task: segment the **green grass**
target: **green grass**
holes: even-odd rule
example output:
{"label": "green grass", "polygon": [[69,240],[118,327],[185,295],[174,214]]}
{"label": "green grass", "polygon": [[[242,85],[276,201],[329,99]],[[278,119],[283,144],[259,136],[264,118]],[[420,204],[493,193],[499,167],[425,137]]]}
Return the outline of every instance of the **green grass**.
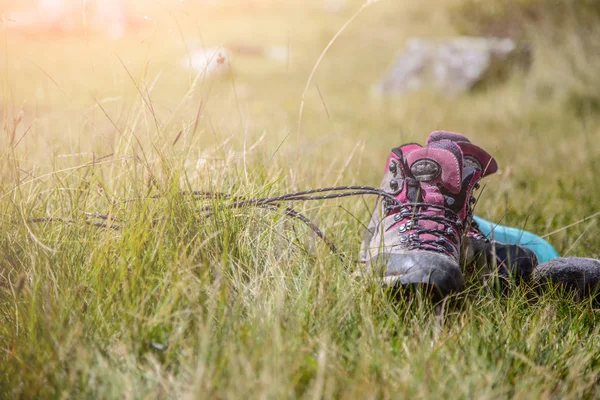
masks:
{"label": "green grass", "polygon": [[[151,27],[115,43],[94,36],[34,38],[3,29],[2,104],[5,130],[0,140],[0,398],[22,398],[596,398],[600,396],[600,329],[597,303],[573,301],[563,293],[552,291],[538,295],[526,287],[514,287],[506,297],[475,287],[445,309],[443,322],[436,318],[429,303],[418,297],[396,303],[374,284],[355,277],[355,264],[337,259],[303,224],[264,209],[221,210],[211,218],[199,219],[198,208],[216,201],[197,201],[179,190],[216,190],[244,196],[270,195],[335,184],[378,184],[389,148],[408,141],[423,141],[431,129],[461,131],[497,157],[502,173],[489,178],[475,212],[484,217],[544,234],[577,222],[600,209],[599,115],[565,106],[554,98],[542,98],[525,76],[513,76],[507,83],[450,99],[430,91],[385,100],[369,98],[369,85],[383,72],[408,35],[453,35],[442,0],[431,8],[409,2],[382,1],[367,7],[330,48],[306,94],[301,133],[296,129],[303,88],[320,52],[361,3],[353,0],[339,13],[324,13],[320,2],[270,2],[265,0],[197,6],[184,3],[139,10],[153,21]],[[208,46],[231,43],[291,45],[291,60],[281,63],[238,54],[231,60],[231,75],[194,83],[194,76],[176,64],[199,37]],[[355,257],[373,198],[354,198],[294,205],[321,226],[347,257]],[[547,237],[561,254],[600,257],[600,224],[591,219]],[[86,225],[84,211],[110,214],[121,230]],[[73,218],[74,223],[31,223],[29,217]]]}

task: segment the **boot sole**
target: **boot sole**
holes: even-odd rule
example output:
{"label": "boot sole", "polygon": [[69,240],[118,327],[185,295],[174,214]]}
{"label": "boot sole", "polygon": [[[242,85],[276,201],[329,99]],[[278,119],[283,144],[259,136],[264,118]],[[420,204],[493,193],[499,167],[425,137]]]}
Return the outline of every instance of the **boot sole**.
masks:
{"label": "boot sole", "polygon": [[402,287],[410,290],[414,289],[437,296],[445,297],[452,293],[459,292],[463,290],[462,282],[456,284],[449,273],[438,269],[413,268],[410,272],[402,274],[389,275],[382,277],[382,286],[390,288],[398,288]]}

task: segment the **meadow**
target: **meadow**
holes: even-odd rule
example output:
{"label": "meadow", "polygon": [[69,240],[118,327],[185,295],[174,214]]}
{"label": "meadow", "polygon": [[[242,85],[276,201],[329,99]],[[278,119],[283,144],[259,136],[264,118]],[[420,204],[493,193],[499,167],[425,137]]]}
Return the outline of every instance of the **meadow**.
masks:
{"label": "meadow", "polygon": [[[253,208],[219,209],[211,216],[201,216],[203,206],[226,204],[226,199],[205,199],[183,193],[197,189],[253,198],[334,185],[379,185],[389,149],[407,141],[423,142],[430,131],[440,129],[461,132],[496,157],[501,171],[485,180],[475,213],[489,220],[523,228],[546,237],[561,254],[600,258],[600,223],[590,216],[600,211],[600,112],[590,103],[574,104],[537,86],[528,72],[514,72],[507,81],[451,97],[428,88],[408,95],[374,98],[369,90],[410,36],[443,37],[458,34],[450,10],[452,0],[345,2],[339,10],[325,10],[323,1],[229,0],[218,2],[132,2],[145,25],[117,41],[83,30],[75,34],[28,34],[2,24],[1,70],[3,131],[0,137],[0,398],[600,398],[600,316],[597,302],[577,301],[558,289],[539,293],[526,285],[515,285],[505,296],[474,283],[437,318],[427,300],[417,296],[395,301],[373,282],[357,279],[355,259],[374,199],[369,196],[289,204],[311,218],[347,257],[340,260],[303,224],[271,210]],[[284,47],[290,52],[278,61],[246,52],[232,54],[221,76],[204,76],[181,65],[181,60],[200,46]],[[558,88],[562,79],[551,65],[534,61],[534,74],[551,77]]]}

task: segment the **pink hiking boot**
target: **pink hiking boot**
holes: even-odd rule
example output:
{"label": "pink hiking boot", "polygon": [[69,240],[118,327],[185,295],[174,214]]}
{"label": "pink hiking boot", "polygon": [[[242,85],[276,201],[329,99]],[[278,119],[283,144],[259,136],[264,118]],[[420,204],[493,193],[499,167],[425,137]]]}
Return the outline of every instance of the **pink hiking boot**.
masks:
{"label": "pink hiking boot", "polygon": [[[522,246],[499,243],[486,238],[472,222],[472,213],[471,206],[474,202],[473,196],[462,191],[476,189],[480,186],[476,182],[470,189],[469,185],[461,187],[461,193],[453,195],[469,202],[466,206],[465,220],[462,222],[465,229],[461,238],[461,253],[459,259],[459,264],[464,273],[477,274],[480,279],[484,280],[486,275],[497,275],[506,280],[510,277],[516,277],[520,280],[528,280],[537,262],[535,255],[532,251]],[[426,147],[436,146],[436,142],[450,141],[458,146],[462,155],[463,176],[471,174],[473,170],[480,171],[480,177],[484,177],[494,173],[497,169],[496,161],[484,150],[473,144],[464,136],[458,133],[443,131],[435,131],[430,134],[426,142]],[[393,194],[402,186],[406,176],[406,166],[400,162],[407,158],[408,154],[416,150],[423,149],[419,144],[409,143],[394,149],[386,162],[386,170],[380,188]],[[385,209],[381,206],[382,201],[378,199],[367,230],[363,238],[360,254],[360,261],[364,265],[370,262],[372,254],[372,248],[378,246],[376,231],[380,229],[383,220],[386,216]]]}
{"label": "pink hiking boot", "polygon": [[[381,187],[395,197],[396,201],[386,198],[377,204],[361,249],[361,258],[370,270],[382,277],[383,284],[388,286],[411,285],[434,287],[441,296],[462,290],[464,284],[459,262],[463,236],[468,229],[472,215],[471,206],[474,201],[472,192],[484,171],[478,166],[465,164],[461,147],[454,140],[441,139],[428,141],[425,147],[414,144],[405,145],[393,150],[388,160],[387,172]],[[480,149],[479,160],[493,160],[489,155]]]}

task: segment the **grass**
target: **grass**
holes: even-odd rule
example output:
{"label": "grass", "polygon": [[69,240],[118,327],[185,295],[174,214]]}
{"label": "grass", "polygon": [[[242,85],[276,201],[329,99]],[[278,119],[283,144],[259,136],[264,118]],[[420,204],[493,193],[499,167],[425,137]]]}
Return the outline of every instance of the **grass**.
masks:
{"label": "grass", "polygon": [[[537,295],[525,287],[515,287],[504,297],[474,286],[460,301],[449,305],[441,323],[423,298],[393,301],[374,284],[354,277],[355,264],[337,259],[304,225],[267,210],[222,210],[210,218],[198,219],[199,200],[180,194],[180,189],[216,190],[244,196],[273,195],[292,190],[340,184],[378,184],[388,149],[405,141],[423,141],[429,130],[442,129],[461,131],[497,157],[502,173],[489,178],[475,212],[483,217],[543,234],[558,230],[598,211],[600,176],[598,115],[591,110],[576,110],[539,95],[525,76],[514,76],[504,84],[449,99],[428,90],[402,98],[370,99],[368,86],[383,72],[407,36],[454,34],[441,0],[428,9],[411,2],[382,1],[367,7],[330,47],[306,92],[301,131],[296,126],[303,89],[320,52],[362,3],[352,0],[339,13],[324,13],[321,2],[257,2],[224,2],[219,5],[138,5],[151,25],[115,43],[93,35],[34,38],[4,27],[2,81],[4,134],[0,139],[0,397],[9,398],[405,398],[598,398],[600,369],[598,307],[590,301],[575,302],[557,290]],[[202,80],[176,64],[199,39],[209,46],[235,42],[291,46],[290,60],[280,63],[246,55],[234,55],[226,77]],[[357,254],[363,224],[368,220],[372,198],[353,198],[294,205],[315,220],[350,259]],[[561,254],[600,257],[600,224],[591,219],[547,237]],[[84,212],[108,213],[121,230],[88,226]],[[31,223],[29,217],[73,218],[73,223]]]}

